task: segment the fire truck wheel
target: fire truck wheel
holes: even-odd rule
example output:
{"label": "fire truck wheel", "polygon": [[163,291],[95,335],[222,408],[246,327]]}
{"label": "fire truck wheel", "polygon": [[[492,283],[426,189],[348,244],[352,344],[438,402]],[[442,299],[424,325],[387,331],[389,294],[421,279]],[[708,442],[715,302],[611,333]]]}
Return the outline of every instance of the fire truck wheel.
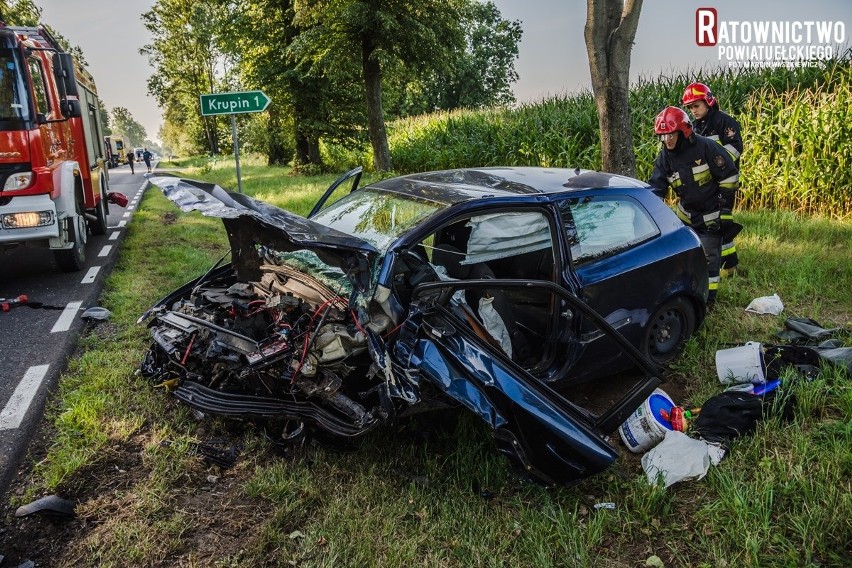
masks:
{"label": "fire truck wheel", "polygon": [[108,211],[107,198],[103,188],[101,188],[99,204],[95,208],[96,220],[90,220],[88,225],[93,235],[105,235],[108,229]]}
{"label": "fire truck wheel", "polygon": [[[65,272],[73,272],[81,270],[84,266],[86,258],[87,228],[87,224],[84,216],[80,213],[73,219],[66,219],[68,226],[69,239],[73,245],[71,248],[54,250],[54,254],[56,262],[60,269]],[[79,205],[77,209],[81,209]]]}

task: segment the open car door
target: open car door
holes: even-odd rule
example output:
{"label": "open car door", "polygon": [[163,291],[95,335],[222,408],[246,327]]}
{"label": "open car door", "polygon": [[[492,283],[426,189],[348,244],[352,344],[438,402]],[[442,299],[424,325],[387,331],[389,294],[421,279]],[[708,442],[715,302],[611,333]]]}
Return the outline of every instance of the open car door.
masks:
{"label": "open car door", "polygon": [[[593,310],[565,289],[547,281],[497,280],[486,279],[445,281],[419,285],[414,291],[409,316],[402,326],[394,352],[396,364],[409,373],[416,373],[490,425],[498,449],[538,481],[548,484],[570,484],[606,469],[617,458],[617,451],[606,440],[660,383],[658,369]],[[571,362],[579,358],[583,345],[575,330],[575,315],[595,323],[603,334],[610,335],[638,368],[637,378],[616,403],[599,412],[593,412],[570,401],[539,378],[550,370],[571,373]],[[476,310],[461,298],[470,291],[537,292],[549,298],[548,347],[535,360],[519,362],[489,334],[477,317]]]}

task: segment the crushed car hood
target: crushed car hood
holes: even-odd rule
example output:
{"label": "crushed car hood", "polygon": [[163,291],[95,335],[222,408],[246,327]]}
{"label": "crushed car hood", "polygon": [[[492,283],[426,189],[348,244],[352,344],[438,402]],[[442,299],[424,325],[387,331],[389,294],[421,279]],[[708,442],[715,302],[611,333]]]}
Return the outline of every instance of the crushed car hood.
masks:
{"label": "crushed car hood", "polygon": [[378,255],[378,250],[370,244],[358,238],[265,203],[240,193],[230,192],[214,184],[172,177],[152,177],[151,183],[161,188],[165,196],[185,212],[197,211],[206,216],[221,218],[227,231],[232,253],[232,265],[240,278],[245,281],[258,279],[260,275],[260,258],[256,249],[261,246],[284,252],[300,250],[311,250],[324,262],[345,272],[360,293],[369,290],[371,261]]}

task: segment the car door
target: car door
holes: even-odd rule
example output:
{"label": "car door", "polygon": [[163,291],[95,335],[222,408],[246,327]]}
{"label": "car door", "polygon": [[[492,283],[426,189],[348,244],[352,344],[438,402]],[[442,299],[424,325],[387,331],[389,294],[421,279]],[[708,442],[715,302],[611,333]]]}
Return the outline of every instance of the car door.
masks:
{"label": "car door", "polygon": [[[310,212],[307,217],[311,218],[327,206],[332,204],[338,199],[357,189],[362,175],[363,168],[359,166],[345,173],[332,183],[318,200]],[[342,184],[350,179],[352,180],[348,190]],[[336,193],[334,192],[339,188],[341,190]]]}
{"label": "car door", "polygon": [[[602,318],[574,295],[550,281],[470,279],[422,284],[414,289],[409,316],[403,324],[394,349],[394,359],[401,372],[417,375],[478,416],[491,427],[497,448],[531,476],[544,483],[568,484],[606,469],[617,458],[617,451],[605,440],[641,403],[660,382],[654,366]],[[576,405],[540,379],[547,372],[539,365],[544,360],[553,372],[570,375],[572,365],[583,356],[583,343],[573,329],[576,316],[593,323],[633,360],[641,371],[640,376],[615,403],[596,411]],[[550,297],[551,309],[548,340],[557,348],[557,356],[542,354],[539,361],[516,362],[479,324],[469,308],[458,302],[459,292],[485,289],[507,293],[532,292]]]}
{"label": "car door", "polygon": [[[651,314],[670,291],[670,277],[683,271],[677,264],[677,259],[662,246],[660,229],[652,216],[639,201],[630,196],[608,192],[565,199],[559,203],[564,237],[570,250],[569,268],[579,285],[581,297],[613,326],[621,331],[635,345],[641,345],[642,329]],[[617,369],[625,363],[621,350],[596,330],[594,325],[581,324],[581,333],[588,346],[591,361],[609,361],[611,369]]]}

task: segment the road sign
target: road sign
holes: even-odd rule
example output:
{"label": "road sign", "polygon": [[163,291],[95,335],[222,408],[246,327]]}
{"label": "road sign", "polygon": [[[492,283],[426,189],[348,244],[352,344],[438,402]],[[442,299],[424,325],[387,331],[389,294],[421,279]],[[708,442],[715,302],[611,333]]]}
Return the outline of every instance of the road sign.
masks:
{"label": "road sign", "polygon": [[265,110],[272,100],[266,94],[259,90],[253,91],[231,92],[200,94],[201,112],[202,116],[259,112]]}

